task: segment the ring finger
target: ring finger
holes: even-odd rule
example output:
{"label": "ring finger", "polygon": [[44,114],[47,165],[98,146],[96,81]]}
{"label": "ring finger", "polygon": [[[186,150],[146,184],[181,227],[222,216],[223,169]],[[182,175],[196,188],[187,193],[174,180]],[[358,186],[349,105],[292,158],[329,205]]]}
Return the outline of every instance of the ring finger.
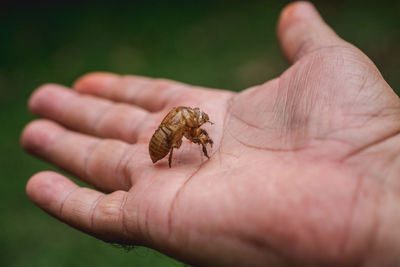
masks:
{"label": "ring finger", "polygon": [[129,190],[133,182],[133,169],[137,170],[135,179],[145,176],[145,169],[151,167],[151,162],[147,153],[147,145],[143,144],[130,145],[121,141],[109,139],[102,139],[71,131],[62,127],[56,123],[48,120],[37,120],[32,122],[24,129],[21,140],[22,145],[24,149],[53,163],[63,169],[77,176],[87,183],[105,191],[124,190]]}

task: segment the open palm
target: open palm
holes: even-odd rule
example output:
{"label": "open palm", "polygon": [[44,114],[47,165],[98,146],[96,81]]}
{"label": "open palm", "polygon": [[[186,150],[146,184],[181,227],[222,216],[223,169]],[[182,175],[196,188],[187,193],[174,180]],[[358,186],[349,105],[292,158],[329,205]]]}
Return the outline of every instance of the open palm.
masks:
{"label": "open palm", "polygon": [[[51,172],[42,172],[31,178],[26,189],[29,197],[42,208],[66,223],[106,241],[149,246],[186,262],[204,265],[258,265],[281,266],[326,264],[388,266],[399,263],[400,238],[397,228],[399,222],[398,161],[400,102],[371,61],[356,48],[340,39],[321,19],[311,5],[297,2],[286,8],[279,20],[278,35],[284,52],[293,65],[278,78],[239,93],[195,87],[165,80],[100,73],[87,74],[75,84],[74,91],[57,85],[45,85],[35,92],[30,101],[30,108],[35,114],[47,118],[35,121],[27,126],[21,139],[24,148],[68,171],[107,194],[92,189],[80,187],[61,175]],[[161,120],[172,107],[181,105],[201,108],[215,124],[205,126],[214,142],[210,160],[204,157],[200,147],[187,141],[174,154],[171,170],[166,158],[153,165],[148,154],[148,142]]]}

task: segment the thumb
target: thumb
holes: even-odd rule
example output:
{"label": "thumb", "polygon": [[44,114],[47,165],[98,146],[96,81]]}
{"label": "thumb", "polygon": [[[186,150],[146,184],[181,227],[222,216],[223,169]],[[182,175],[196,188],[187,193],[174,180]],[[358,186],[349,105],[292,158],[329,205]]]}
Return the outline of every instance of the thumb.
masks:
{"label": "thumb", "polygon": [[293,63],[302,57],[313,51],[326,47],[339,46],[347,46],[348,44],[339,37],[336,34],[323,20],[315,8],[311,3],[301,1],[292,3],[285,7],[281,13],[278,23],[277,33],[281,48],[289,61]]}

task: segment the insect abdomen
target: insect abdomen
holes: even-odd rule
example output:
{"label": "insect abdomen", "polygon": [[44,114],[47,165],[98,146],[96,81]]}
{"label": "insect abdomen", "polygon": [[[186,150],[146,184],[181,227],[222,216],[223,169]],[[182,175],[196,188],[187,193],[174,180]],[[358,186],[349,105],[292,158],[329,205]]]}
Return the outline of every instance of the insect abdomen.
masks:
{"label": "insect abdomen", "polygon": [[170,130],[165,126],[160,126],[155,132],[152,137],[150,142],[149,149],[149,153],[153,163],[163,158],[169,153],[171,146],[171,139],[172,131]]}

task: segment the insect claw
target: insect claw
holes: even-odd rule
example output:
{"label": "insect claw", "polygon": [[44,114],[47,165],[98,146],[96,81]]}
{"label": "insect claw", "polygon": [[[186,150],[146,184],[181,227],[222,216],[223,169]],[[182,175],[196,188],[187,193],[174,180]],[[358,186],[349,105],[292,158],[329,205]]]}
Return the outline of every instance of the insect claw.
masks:
{"label": "insect claw", "polygon": [[210,158],[207,152],[206,147],[205,145],[202,145],[202,149],[204,154],[207,158]]}
{"label": "insect claw", "polygon": [[173,148],[171,148],[168,160],[169,164],[169,168],[171,168],[171,164],[173,151]]}
{"label": "insect claw", "polygon": [[208,142],[212,148],[213,145],[213,140],[211,139],[209,139]]}

